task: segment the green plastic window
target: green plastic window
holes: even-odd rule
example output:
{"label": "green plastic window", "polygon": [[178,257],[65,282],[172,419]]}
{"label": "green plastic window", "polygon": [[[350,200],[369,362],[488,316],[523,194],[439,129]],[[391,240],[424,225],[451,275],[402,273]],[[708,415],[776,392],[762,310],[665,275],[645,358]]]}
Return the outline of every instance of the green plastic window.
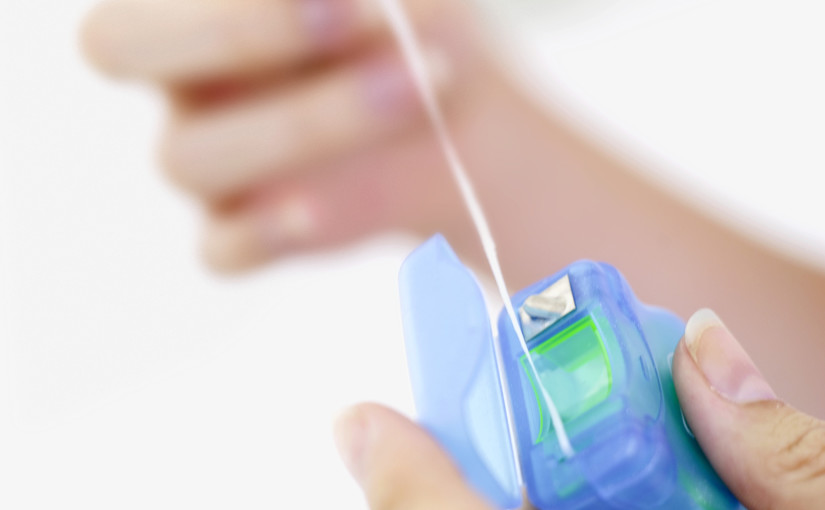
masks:
{"label": "green plastic window", "polygon": [[[592,408],[609,396],[612,384],[612,373],[606,349],[593,318],[588,315],[547,339],[534,348],[530,350],[540,379],[556,405],[563,420],[569,422]],[[549,430],[544,430],[548,421],[545,408],[541,403],[541,395],[532,376],[526,357],[522,356],[520,361],[526,373],[534,392],[539,411],[539,431],[536,443],[544,441]]]}

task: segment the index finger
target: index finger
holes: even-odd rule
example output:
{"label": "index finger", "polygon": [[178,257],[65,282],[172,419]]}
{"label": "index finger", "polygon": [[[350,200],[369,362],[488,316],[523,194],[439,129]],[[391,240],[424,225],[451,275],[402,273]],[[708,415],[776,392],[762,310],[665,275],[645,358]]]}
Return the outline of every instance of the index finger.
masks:
{"label": "index finger", "polygon": [[236,74],[262,67],[270,69],[291,66],[315,56],[331,53],[363,38],[380,27],[382,18],[372,0],[108,0],[90,13],[83,30],[83,45],[90,60],[107,73],[121,77],[157,80],[167,82],[193,81],[224,75]]}

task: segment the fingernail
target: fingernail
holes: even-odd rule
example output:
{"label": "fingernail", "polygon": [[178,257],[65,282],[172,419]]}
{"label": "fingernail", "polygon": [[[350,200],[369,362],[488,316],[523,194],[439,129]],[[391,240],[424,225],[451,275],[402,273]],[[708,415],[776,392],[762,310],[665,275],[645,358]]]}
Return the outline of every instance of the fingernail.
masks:
{"label": "fingernail", "polygon": [[695,313],[686,324],[685,340],[688,350],[714,390],[735,403],[746,403],[765,400],[776,400],[776,395],[746,352],[715,313],[709,309],[702,309]]}
{"label": "fingernail", "polygon": [[364,450],[368,435],[367,421],[363,414],[357,407],[346,411],[337,419],[334,428],[334,439],[341,458],[349,471],[356,480],[360,482],[363,478],[364,468],[363,464]]}
{"label": "fingernail", "polygon": [[[370,109],[378,115],[391,116],[414,112],[419,108],[420,102],[419,93],[409,68],[405,61],[398,55],[382,55],[367,62],[364,66],[364,87],[366,99]],[[452,66],[446,53],[433,49],[428,49],[425,54],[425,62],[427,66],[427,76],[436,94],[440,94],[447,89],[452,80]]]}

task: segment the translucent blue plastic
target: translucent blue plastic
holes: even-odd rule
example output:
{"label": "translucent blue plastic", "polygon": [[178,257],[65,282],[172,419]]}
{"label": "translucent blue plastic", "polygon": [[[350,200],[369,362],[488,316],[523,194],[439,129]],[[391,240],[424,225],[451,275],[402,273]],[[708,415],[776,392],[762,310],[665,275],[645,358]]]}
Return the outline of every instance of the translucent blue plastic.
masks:
{"label": "translucent blue plastic", "polygon": [[518,508],[521,498],[506,410],[509,402],[524,486],[531,503],[540,510],[605,509],[727,510],[741,507],[712,469],[685,425],[674,389],[670,369],[672,353],[685,328],[682,322],[669,312],[640,304],[619,272],[607,264],[580,261],[514,295],[513,305],[518,309],[529,295],[537,294],[567,274],[577,308],[527,342],[541,381],[556,403],[576,453],[572,458],[563,458],[545,408],[509,320],[504,314],[499,318],[500,354],[496,349],[483,296],[472,274],[462,265],[443,238],[437,235],[413,252],[402,267],[400,281],[404,326],[411,376],[419,418],[455,459],[469,481],[499,509]]}
{"label": "translucent blue plastic", "polygon": [[473,485],[500,508],[513,508],[519,505],[521,495],[499,378],[490,321],[483,296],[471,272],[464,267],[441,236],[436,236],[417,249],[405,262],[400,273],[400,291],[409,370],[419,420],[449,451]]}

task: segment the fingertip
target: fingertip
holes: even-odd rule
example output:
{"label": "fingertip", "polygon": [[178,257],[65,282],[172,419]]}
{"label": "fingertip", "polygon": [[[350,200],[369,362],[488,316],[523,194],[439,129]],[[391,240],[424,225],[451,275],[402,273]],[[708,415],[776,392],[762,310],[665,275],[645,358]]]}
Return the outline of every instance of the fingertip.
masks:
{"label": "fingertip", "polygon": [[686,339],[682,338],[674,351],[671,369],[674,383],[680,405],[690,426],[694,429],[694,422],[701,421],[699,417],[704,409],[713,401],[717,399],[718,395],[712,392],[689,350]]}
{"label": "fingertip", "polygon": [[453,463],[432,437],[408,418],[392,410],[378,404],[359,404],[343,413],[336,423],[334,431],[337,446],[348,468],[363,489],[371,508],[386,510],[401,508],[418,509],[441,507],[460,508],[486,508],[480,498],[468,487]]}
{"label": "fingertip", "polygon": [[349,433],[357,429],[373,428],[377,431],[388,431],[392,437],[399,428],[409,428],[418,430],[419,428],[413,421],[398,412],[380,404],[369,402],[362,402],[349,407],[342,411],[335,420],[334,427],[334,433],[347,433],[340,437],[345,439]]}
{"label": "fingertip", "polygon": [[335,443],[341,457],[348,469],[355,479],[361,482],[365,474],[364,457],[375,447],[380,447],[384,437],[388,435],[396,439],[398,427],[406,423],[414,427],[413,423],[406,418],[394,411],[381,405],[373,403],[359,403],[348,408],[341,412],[334,422],[333,433]]}
{"label": "fingertip", "polygon": [[708,308],[703,308],[694,313],[689,319],[686,324],[684,338],[688,347],[696,344],[701,336],[708,328],[716,326],[723,326],[722,321],[714,311]]}
{"label": "fingertip", "polygon": [[364,439],[367,429],[367,422],[369,411],[368,405],[360,404],[347,409],[339,415],[334,424],[333,435],[337,449],[342,460],[350,473],[359,483],[363,477],[361,460],[363,456]]}
{"label": "fingertip", "polygon": [[107,0],[92,8],[81,22],[78,38],[80,50],[85,59],[98,70],[114,78],[122,77],[125,73],[120,55],[120,37],[117,29],[119,25],[118,20],[123,18],[123,7],[120,3],[113,0]]}
{"label": "fingertip", "polygon": [[249,152],[238,146],[245,133],[215,125],[209,118],[196,121],[189,119],[172,119],[162,135],[158,150],[159,163],[167,179],[178,188],[208,201],[218,201],[238,193],[243,179],[244,172],[233,166],[233,162],[249,160]]}
{"label": "fingertip", "polygon": [[276,195],[263,196],[259,199],[250,199],[237,209],[208,218],[202,242],[202,253],[205,261],[210,268],[220,274],[235,274],[254,268],[283,255],[297,251],[309,249],[318,237],[317,219],[306,199],[296,194],[291,195],[282,191]]}
{"label": "fingertip", "polygon": [[263,264],[267,259],[266,255],[257,243],[256,236],[252,223],[247,217],[227,217],[209,218],[201,241],[201,253],[204,261],[211,270],[220,275],[236,275]]}
{"label": "fingertip", "polygon": [[200,132],[206,129],[198,129],[178,120],[173,120],[166,128],[162,136],[158,149],[158,160],[166,178],[177,188],[209,200],[217,199],[220,195],[219,191],[220,187],[214,183],[219,179],[219,173],[209,164],[215,160],[209,157],[208,142],[201,139],[206,137]]}
{"label": "fingertip", "polygon": [[106,40],[107,36],[100,22],[100,11],[104,8],[104,4],[99,4],[87,13],[81,22],[78,34],[78,41],[81,52],[87,61],[98,69],[103,70],[105,67],[105,58],[102,58],[101,52],[106,46]]}
{"label": "fingertip", "polygon": [[709,385],[717,392],[734,403],[743,404],[763,400],[774,400],[778,397],[742,345],[714,312],[708,309],[701,309],[688,320],[685,333],[685,343],[693,359]]}

